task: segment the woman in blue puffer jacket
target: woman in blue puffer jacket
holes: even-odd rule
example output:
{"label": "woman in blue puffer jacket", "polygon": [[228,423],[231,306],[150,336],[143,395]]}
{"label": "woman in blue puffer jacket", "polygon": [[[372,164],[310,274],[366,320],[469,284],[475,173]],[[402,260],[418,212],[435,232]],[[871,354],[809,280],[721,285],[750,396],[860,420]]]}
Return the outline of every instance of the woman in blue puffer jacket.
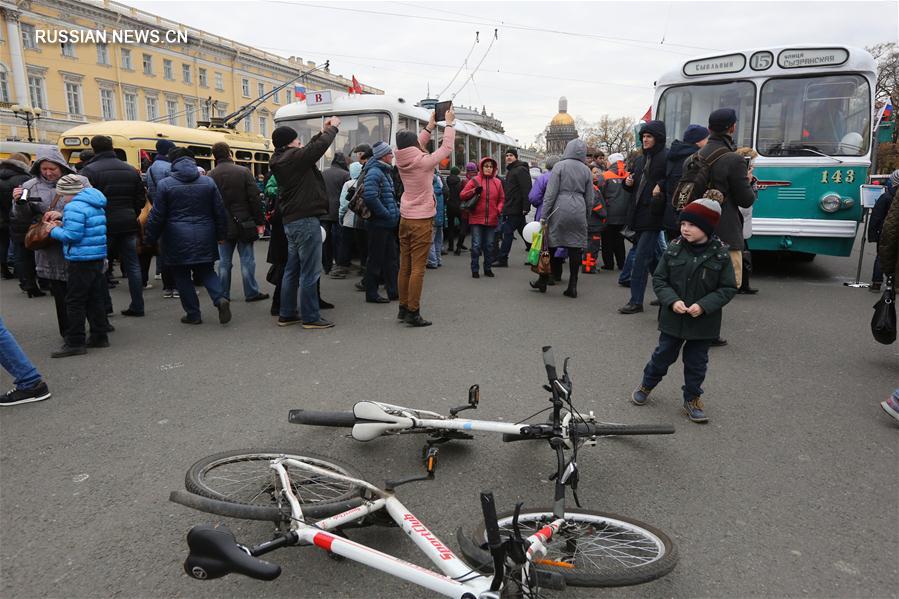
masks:
{"label": "woman in blue puffer jacket", "polygon": [[442,264],[443,244],[445,220],[445,205],[444,184],[438,172],[435,172],[433,176],[433,191],[436,203],[436,214],[434,218],[434,223],[432,231],[432,244],[428,256],[426,267],[432,269],[439,268]]}

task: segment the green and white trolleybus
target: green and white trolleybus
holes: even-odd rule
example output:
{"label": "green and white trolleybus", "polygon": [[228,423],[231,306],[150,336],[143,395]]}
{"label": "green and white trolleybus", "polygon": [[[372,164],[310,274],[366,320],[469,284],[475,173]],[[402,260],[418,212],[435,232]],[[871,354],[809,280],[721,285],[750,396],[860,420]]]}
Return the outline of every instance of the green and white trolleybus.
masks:
{"label": "green and white trolleybus", "polygon": [[867,182],[872,159],[872,119],[876,66],[872,55],[861,49],[843,46],[802,45],[735,52],[685,61],[678,69],[664,74],[656,83],[653,115],[665,123],[669,141],[679,137],[690,123],[706,124],[709,113],[718,108],[734,108],[738,116],[735,144],[754,148],[758,153],[753,174],[759,179],[759,196],[753,211],[751,249],[849,256],[862,216],[859,186]]}

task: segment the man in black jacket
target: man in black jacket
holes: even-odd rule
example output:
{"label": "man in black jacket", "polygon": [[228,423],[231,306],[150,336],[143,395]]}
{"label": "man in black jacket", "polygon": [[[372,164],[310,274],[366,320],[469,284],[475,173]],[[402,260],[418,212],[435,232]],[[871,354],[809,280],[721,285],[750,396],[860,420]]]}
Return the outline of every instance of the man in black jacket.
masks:
{"label": "man in black jacket", "polygon": [[[326,237],[323,245],[322,258],[322,264],[324,271],[336,279],[344,279],[349,270],[340,266],[339,255],[341,244],[341,227],[338,221],[339,212],[340,196],[344,183],[350,179],[346,157],[342,152],[336,152],[329,168],[325,169],[322,173],[329,202],[328,213],[321,218],[321,226],[325,229]],[[338,262],[337,266],[332,269],[333,262]]]}
{"label": "man in black jacket", "polygon": [[665,124],[661,121],[649,121],[642,126],[640,132],[643,154],[636,160],[632,173],[625,179],[624,188],[628,191],[633,191],[633,201],[628,212],[628,226],[637,233],[634,242],[635,254],[630,286],[630,298],[627,304],[618,310],[621,314],[633,314],[643,311],[643,302],[648,275],[654,271],[658,256],[657,251],[664,212],[664,195],[660,187],[664,185],[667,159]]}
{"label": "man in black jacket", "polygon": [[118,158],[115,154],[112,139],[99,134],[91,139],[91,146],[96,155],[79,173],[88,178],[92,186],[100,191],[108,200],[105,208],[107,232],[107,256],[117,256],[127,276],[131,302],[129,308],[120,312],[127,316],[144,316],[143,283],[137,252],[138,217],[146,202],[146,194],[143,182],[137,169]]}
{"label": "man in black jacket", "polygon": [[663,222],[667,240],[671,241],[680,235],[678,220],[679,216],[673,205],[673,198],[675,190],[683,174],[684,165],[687,159],[707,144],[710,130],[700,125],[690,124],[683,133],[683,141],[676,139],[668,150],[666,176],[664,188],[666,201]]}
{"label": "man in black jacket", "polygon": [[254,243],[260,233],[264,228],[264,217],[261,206],[260,192],[249,169],[235,164],[231,158],[230,148],[226,142],[219,142],[213,145],[212,152],[217,164],[208,174],[216,184],[221,194],[227,216],[227,233],[225,241],[218,244],[219,260],[218,275],[221,281],[223,297],[230,300],[232,257],[236,247],[239,256],[245,301],[252,302],[268,299],[270,295],[260,292],[255,277]]}
{"label": "man in black jacket", "polygon": [[[336,137],[340,120],[335,116],[324,121],[322,130],[302,146],[295,129],[283,125],[273,131],[272,140],[276,149],[270,161],[270,168],[277,180],[281,194],[280,208],[288,244],[287,262],[282,280],[282,292],[278,325],[283,326],[300,323],[306,329],[320,329],[333,327],[334,323],[321,318],[317,284],[320,280],[322,247],[319,218],[327,213],[329,205],[323,177],[316,165]],[[300,289],[300,314],[296,314],[298,285]]]}
{"label": "man in black jacket", "polygon": [[[15,153],[10,155],[8,159],[0,161],[0,278],[7,279],[16,278],[10,270],[10,261],[7,253],[11,239],[15,246],[15,264],[19,263],[18,255],[25,252],[23,241],[29,223],[22,224],[12,223],[13,190],[32,178],[29,161],[23,154]],[[33,252],[29,250],[31,256],[26,260],[23,255],[23,263],[30,264],[30,270],[22,267],[17,267],[22,290],[31,289],[38,290],[34,270],[34,261]],[[31,274],[26,277],[26,271]]]}
{"label": "man in black jacket", "polygon": [[743,219],[738,208],[750,208],[754,203],[756,195],[753,191],[747,161],[735,151],[736,147],[733,140],[737,119],[736,112],[730,108],[722,108],[712,112],[709,117],[709,129],[711,133],[708,142],[698,155],[705,157],[722,148],[731,150],[715,161],[710,170],[708,187],[722,192],[725,199],[722,209],[722,215],[714,233],[729,246],[729,254],[735,270],[737,287],[742,286],[742,253],[745,247],[743,235]]}
{"label": "man in black jacket", "polygon": [[[529,166],[524,162],[518,159],[518,151],[514,148],[509,148],[505,155],[506,166],[507,170],[504,185],[505,202],[502,213],[502,241],[498,256],[492,265],[496,267],[507,267],[515,230],[523,238],[523,229],[525,225],[525,218],[531,207],[528,198],[532,185]],[[531,244],[524,239],[527,250]]]}

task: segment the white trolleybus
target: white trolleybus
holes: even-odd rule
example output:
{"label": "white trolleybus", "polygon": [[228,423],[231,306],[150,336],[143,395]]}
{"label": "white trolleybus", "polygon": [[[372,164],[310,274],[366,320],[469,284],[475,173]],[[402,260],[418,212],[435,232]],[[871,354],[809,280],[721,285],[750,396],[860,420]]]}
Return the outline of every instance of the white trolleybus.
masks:
{"label": "white trolleybus", "polygon": [[[343,94],[324,92],[308,92],[306,102],[295,102],[279,109],[275,116],[276,126],[289,126],[297,130],[302,143],[308,142],[310,138],[321,130],[325,118],[335,115],[342,120],[335,143],[329,148],[322,161],[322,165],[329,165],[336,151],[343,152],[349,159],[354,148],[360,144],[374,145],[377,141],[385,141],[395,147],[395,136],[398,131],[406,129],[418,132],[428,123],[432,111],[412,104],[402,98],[381,95]],[[518,147],[517,139],[485,129],[476,124],[457,118],[455,125],[456,133],[454,151],[449,159],[443,161],[439,166],[443,172],[455,165],[463,171],[467,162],[478,162],[481,158],[490,156],[495,159],[503,175],[505,171],[504,155],[507,149]],[[443,126],[438,123],[438,132],[431,139],[429,151],[434,151],[442,141]]]}
{"label": "white trolleybus", "polygon": [[860,185],[866,183],[872,160],[872,120],[876,67],[873,57],[863,49],[834,45],[828,46],[806,45],[741,51],[689,60],[662,76],[656,83],[653,116],[665,122],[668,140],[679,138],[690,123],[706,124],[709,113],[718,108],[734,108],[738,116],[735,145],[752,147],[758,152],[754,172],[760,183],[759,197],[754,207],[751,249],[800,252],[810,258],[817,254],[849,256],[861,217]]}

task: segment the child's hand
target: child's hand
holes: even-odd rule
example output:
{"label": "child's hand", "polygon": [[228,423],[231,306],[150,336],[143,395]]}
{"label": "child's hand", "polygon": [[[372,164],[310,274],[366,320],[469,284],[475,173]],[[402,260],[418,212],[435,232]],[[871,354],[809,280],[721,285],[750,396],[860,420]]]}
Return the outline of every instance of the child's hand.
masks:
{"label": "child's hand", "polygon": [[682,300],[678,300],[672,305],[672,309],[675,313],[679,314],[683,314],[687,313],[687,308],[685,304]]}
{"label": "child's hand", "polygon": [[691,316],[695,318],[701,316],[704,312],[703,308],[698,304],[694,304],[689,307],[687,311]]}

